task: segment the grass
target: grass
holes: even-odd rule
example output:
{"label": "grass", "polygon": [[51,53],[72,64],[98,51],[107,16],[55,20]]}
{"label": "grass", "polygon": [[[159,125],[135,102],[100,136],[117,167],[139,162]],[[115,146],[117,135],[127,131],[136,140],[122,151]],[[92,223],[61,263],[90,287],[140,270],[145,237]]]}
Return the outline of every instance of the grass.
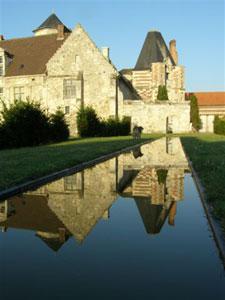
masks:
{"label": "grass", "polygon": [[205,189],[207,197],[207,201],[212,205],[214,214],[221,222],[223,229],[225,229],[225,136],[218,135],[212,134],[195,134],[191,135],[183,135],[181,138],[182,143],[187,154],[191,160],[195,169],[198,174],[203,185]]}
{"label": "grass", "polygon": [[83,139],[75,138],[65,142],[36,147],[31,147],[0,151],[0,190],[2,190],[39,177],[73,166],[80,163],[94,159],[102,155],[107,154],[144,141],[159,137],[159,135],[152,135],[150,136],[146,136],[139,140],[133,140],[130,136],[122,137],[94,138],[89,138]]}

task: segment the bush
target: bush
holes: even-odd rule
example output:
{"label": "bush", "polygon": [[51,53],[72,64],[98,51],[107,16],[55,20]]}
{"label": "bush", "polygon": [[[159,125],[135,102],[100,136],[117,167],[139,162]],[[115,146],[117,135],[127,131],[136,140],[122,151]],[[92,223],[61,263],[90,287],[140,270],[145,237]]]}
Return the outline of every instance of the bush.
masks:
{"label": "bush", "polygon": [[1,147],[14,147],[33,146],[38,145],[42,143],[46,143],[49,138],[49,127],[48,118],[42,110],[41,111],[40,105],[30,102],[17,101],[8,108],[4,106],[2,114],[3,119],[2,124],[3,129],[4,127],[4,132],[3,136],[7,137],[4,140],[5,144]]}
{"label": "bush", "polygon": [[129,117],[123,117],[122,121],[118,118],[114,118],[110,117],[105,121],[101,121],[101,130],[100,135],[103,136],[123,136],[128,135],[130,134],[131,120]]}
{"label": "bush", "polygon": [[216,116],[214,122],[214,133],[219,134],[225,135],[225,119],[224,117],[222,118],[218,118],[220,117]]}
{"label": "bush", "polygon": [[50,137],[52,141],[58,141],[56,142],[67,140],[69,136],[69,131],[68,126],[65,120],[65,116],[63,112],[62,111],[58,109],[54,114],[51,114],[50,119]]}
{"label": "bush", "polygon": [[107,136],[111,136],[128,135],[130,132],[130,127],[131,121],[129,117],[125,117],[121,120],[118,119],[120,118],[113,118],[111,117],[106,120],[100,120],[95,111],[92,107],[88,106],[86,107],[81,107],[77,115],[77,124],[78,132],[81,137]]}
{"label": "bush", "polygon": [[2,124],[0,124],[0,149],[5,148],[7,146],[7,142],[5,126]]}
{"label": "bush", "polygon": [[100,129],[101,125],[100,121],[95,111],[91,106],[86,106],[88,107],[81,107],[78,112],[77,115],[77,122],[78,134],[82,137],[89,137],[98,136],[99,134]]}
{"label": "bush", "polygon": [[164,86],[160,85],[158,88],[157,100],[168,100],[168,95],[166,86]]}
{"label": "bush", "polygon": [[190,118],[192,125],[195,130],[199,131],[200,128],[201,130],[202,125],[201,120],[199,114],[199,109],[197,99],[195,95],[194,94],[190,94],[188,98],[190,101]]}
{"label": "bush", "polygon": [[16,101],[8,108],[3,104],[2,118],[0,126],[0,148],[13,148],[31,146],[35,146],[47,143],[51,141],[59,141],[67,139],[69,134],[67,126],[64,119],[64,115],[58,111],[49,118],[45,112],[41,109],[39,104],[29,101]]}

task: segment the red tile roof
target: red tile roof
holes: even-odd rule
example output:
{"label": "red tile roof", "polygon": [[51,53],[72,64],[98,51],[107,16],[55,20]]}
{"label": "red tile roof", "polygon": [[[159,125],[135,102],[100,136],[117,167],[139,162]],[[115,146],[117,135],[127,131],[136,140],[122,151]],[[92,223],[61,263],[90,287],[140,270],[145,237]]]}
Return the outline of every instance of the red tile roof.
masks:
{"label": "red tile roof", "polygon": [[43,35],[25,38],[14,39],[8,40],[4,40],[0,41],[0,48],[3,48],[12,58],[12,62],[7,66],[5,76],[33,75],[38,74],[44,74],[46,70],[46,64],[53,55],[62,44],[68,36],[70,34],[65,34],[65,39],[63,40],[57,40],[57,34],[52,34],[50,35]]}
{"label": "red tile roof", "polygon": [[[194,92],[194,93],[197,98],[199,106],[225,106],[225,92]],[[193,93],[189,93],[187,94],[191,94]]]}

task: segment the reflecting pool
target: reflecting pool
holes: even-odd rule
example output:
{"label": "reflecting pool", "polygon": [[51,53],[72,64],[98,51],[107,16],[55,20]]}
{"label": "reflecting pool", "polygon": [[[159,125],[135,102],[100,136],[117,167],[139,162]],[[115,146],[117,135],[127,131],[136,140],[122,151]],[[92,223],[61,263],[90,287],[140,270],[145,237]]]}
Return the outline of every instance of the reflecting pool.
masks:
{"label": "reflecting pool", "polygon": [[191,175],[179,138],[162,138],[90,168],[47,184],[39,188],[0,202],[0,296],[2,300],[15,299],[135,299],[225,299],[225,273],[196,188]]}

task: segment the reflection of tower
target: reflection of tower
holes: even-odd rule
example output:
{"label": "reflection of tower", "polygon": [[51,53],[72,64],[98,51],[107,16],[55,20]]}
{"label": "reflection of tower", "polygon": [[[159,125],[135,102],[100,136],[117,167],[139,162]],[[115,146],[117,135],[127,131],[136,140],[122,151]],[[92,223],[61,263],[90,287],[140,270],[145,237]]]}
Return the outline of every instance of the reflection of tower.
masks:
{"label": "reflection of tower", "polygon": [[6,221],[8,214],[8,201],[6,200],[0,203],[0,222],[2,222]]}
{"label": "reflection of tower", "polygon": [[[8,201],[6,200],[0,203],[0,222],[5,222],[7,220],[8,214]],[[6,231],[6,227],[7,226],[3,225],[2,224],[1,229],[2,232]]]}
{"label": "reflection of tower", "polygon": [[175,224],[175,220],[176,210],[177,204],[176,202],[172,202],[169,214],[168,223],[170,225],[174,226]]}
{"label": "reflection of tower", "polygon": [[171,207],[168,202],[167,204],[169,205],[159,205],[151,204],[151,203],[150,199],[146,198],[136,197],[134,198],[140,214],[142,218],[147,233],[155,234],[159,233],[167,217]]}

